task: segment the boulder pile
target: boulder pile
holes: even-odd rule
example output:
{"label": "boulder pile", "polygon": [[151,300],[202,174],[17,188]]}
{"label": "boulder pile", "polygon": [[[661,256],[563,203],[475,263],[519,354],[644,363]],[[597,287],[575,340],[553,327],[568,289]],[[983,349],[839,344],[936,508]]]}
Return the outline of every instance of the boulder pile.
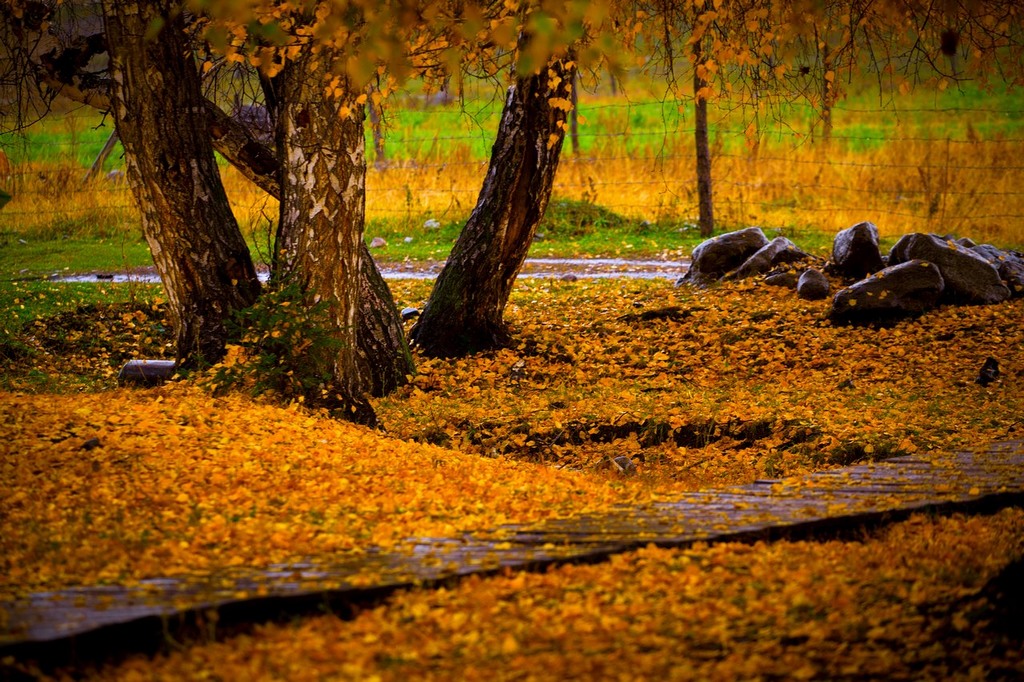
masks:
{"label": "boulder pile", "polygon": [[877,227],[869,222],[863,222],[841,231],[834,238],[831,256],[826,262],[801,250],[789,239],[782,237],[769,241],[760,228],[753,227],[717,236],[702,243],[693,250],[691,269],[675,284],[704,287],[719,281],[735,280],[764,275],[766,283],[795,289],[803,299],[814,300],[827,298],[831,290],[830,275],[845,285],[832,295],[829,317],[835,322],[862,323],[919,315],[941,304],[991,304],[1024,295],[1024,254],[986,244],[979,245],[968,239],[921,233],[905,234],[886,255],[881,254]]}

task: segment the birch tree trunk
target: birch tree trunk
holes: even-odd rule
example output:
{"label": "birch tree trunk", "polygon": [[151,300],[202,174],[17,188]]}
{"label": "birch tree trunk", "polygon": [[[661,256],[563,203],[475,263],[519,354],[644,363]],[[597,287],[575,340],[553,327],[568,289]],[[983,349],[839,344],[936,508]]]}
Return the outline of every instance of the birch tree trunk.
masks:
{"label": "birch tree trunk", "polygon": [[[415,365],[405,337],[405,332],[391,292],[365,244],[361,242],[361,269],[358,330],[357,334],[358,360],[361,365],[359,375],[365,383],[364,390],[373,396],[380,397],[407,383],[407,377],[415,373]],[[210,119],[214,148],[256,185],[276,198],[281,199],[280,163],[276,155],[268,148],[257,141],[245,128],[208,101],[204,111]]]}
{"label": "birch tree trunk", "polygon": [[349,97],[326,97],[324,84],[330,80],[330,52],[325,49],[315,54],[310,50],[288,64],[276,79],[280,94],[277,137],[281,162],[281,195],[277,245],[284,267],[281,278],[299,283],[308,304],[326,302],[337,349],[310,349],[314,355],[309,360],[331,379],[327,398],[351,420],[372,425],[377,419],[366,397],[370,381],[364,375],[364,365],[359,362],[357,337],[365,209],[365,181],[366,169],[362,106],[355,105]]}
{"label": "birch tree trunk", "polygon": [[569,100],[576,69],[569,57],[554,60],[538,74],[518,77],[508,91],[488,169],[478,201],[437,280],[420,319],[410,332],[410,337],[427,355],[444,357],[459,356],[508,344],[510,336],[503,319],[504,308],[550,197],[565,132],[567,111],[571,108]]}
{"label": "birch tree trunk", "polygon": [[222,357],[227,336],[225,322],[232,312],[252,305],[261,290],[248,248],[232,213],[215,162],[200,89],[200,80],[187,42],[180,6],[163,0],[104,0],[103,7],[110,59],[111,101],[118,135],[124,147],[127,178],[140,209],[144,234],[169,300],[176,336],[177,362],[183,366],[216,362]]}

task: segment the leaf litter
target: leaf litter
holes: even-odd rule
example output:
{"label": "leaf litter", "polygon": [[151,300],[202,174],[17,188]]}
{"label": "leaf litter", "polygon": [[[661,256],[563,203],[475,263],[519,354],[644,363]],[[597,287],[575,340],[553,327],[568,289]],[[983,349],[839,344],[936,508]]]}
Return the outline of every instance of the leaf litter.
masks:
{"label": "leaf litter", "polygon": [[[566,468],[598,469],[622,455],[632,457],[642,476],[657,478],[657,485],[683,489],[788,475],[908,453],[972,446],[984,442],[1017,438],[1024,432],[1024,391],[1024,299],[986,307],[944,307],[920,318],[887,326],[837,327],[826,320],[827,303],[800,300],[794,293],[755,282],[734,283],[703,291],[667,287],[664,282],[620,281],[519,283],[508,313],[519,346],[458,361],[420,360],[413,384],[380,402],[377,410],[392,435],[480,454],[527,458]],[[1003,371],[999,381],[984,389],[974,381],[987,357],[999,359]],[[417,305],[422,289],[417,284],[397,283],[396,296],[404,305]]]}
{"label": "leaf litter", "polygon": [[594,565],[559,566],[544,573],[513,573],[487,578],[472,576],[449,588],[406,591],[348,621],[331,615],[257,626],[250,632],[152,658],[138,656],[96,672],[95,680],[237,679],[340,680],[637,679],[963,679],[1016,678],[1024,672],[1021,643],[1000,624],[1008,615],[992,587],[1007,564],[1024,556],[1024,510],[1011,507],[988,517],[916,515],[873,535],[850,541],[699,545],[683,551],[650,547]]}
{"label": "leaf litter", "polygon": [[[825,306],[758,283],[729,284],[707,291],[673,289],[658,281],[521,282],[507,312],[518,346],[450,362],[422,358],[410,385],[375,406],[389,432],[384,435],[337,422],[297,405],[282,407],[240,395],[214,397],[181,381],[158,389],[35,395],[16,365],[4,380],[21,391],[0,393],[5,448],[2,461],[0,595],[4,601],[29,592],[78,584],[131,584],[146,577],[200,574],[231,566],[267,566],[335,554],[356,554],[370,547],[398,548],[410,537],[443,537],[665,499],[683,490],[812,471],[909,452],[949,449],[1020,436],[1024,302],[1019,299],[997,306],[939,309],[921,318],[883,327],[835,327],[824,320]],[[83,338],[125,333],[141,348],[160,348],[162,305],[145,303],[109,314],[76,317]],[[61,357],[78,346],[56,346],[37,328],[19,360],[49,372],[61,386]],[[648,581],[674,580],[676,552],[652,563],[653,548],[603,566],[615,586],[616,568],[641,575],[640,565],[658,566]],[[507,634],[488,655],[532,665],[556,655],[527,649],[520,634],[495,623],[486,637]],[[94,359],[87,349],[76,355],[78,377],[95,372],[85,386],[108,385],[117,348],[104,348]],[[423,282],[393,283],[399,305],[418,305],[428,293]],[[1000,359],[1001,376],[984,388],[973,381],[987,356]],[[445,641],[411,651],[414,665],[435,667]],[[831,590],[828,557],[807,557],[807,567]],[[626,478],[611,462],[629,456],[639,474]],[[949,571],[957,571],[963,556],[948,552],[942,558]],[[554,571],[543,578],[567,589],[572,580]],[[702,644],[713,663],[731,649]],[[457,611],[439,603],[426,609],[460,619]],[[771,667],[783,659],[771,651],[755,657]],[[709,595],[693,609],[722,607]],[[496,589],[488,580],[473,580],[476,591]],[[542,580],[536,576],[511,576],[500,580]],[[990,528],[987,519],[961,521]],[[612,650],[595,642],[593,652]]]}

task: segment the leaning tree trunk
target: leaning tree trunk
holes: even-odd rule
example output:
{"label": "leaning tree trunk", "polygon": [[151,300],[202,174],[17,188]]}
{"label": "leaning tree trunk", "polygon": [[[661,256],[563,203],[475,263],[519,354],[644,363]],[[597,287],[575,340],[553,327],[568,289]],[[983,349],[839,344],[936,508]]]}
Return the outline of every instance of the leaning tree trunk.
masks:
{"label": "leaning tree trunk", "polygon": [[[223,355],[227,334],[225,321],[233,311],[252,305],[261,290],[248,249],[232,213],[215,162],[200,89],[200,78],[190,55],[182,16],[175,3],[159,0],[104,0],[103,6],[110,57],[111,101],[118,133],[124,148],[127,177],[142,215],[142,227],[169,300],[176,334],[178,364],[186,366],[202,362],[216,362]],[[151,36],[153,26],[163,27]]]}
{"label": "leaning tree trunk", "polygon": [[358,360],[357,339],[362,241],[365,213],[365,184],[366,166],[362,107],[341,98],[325,95],[324,86],[330,74],[330,55],[325,50],[315,55],[310,51],[286,65],[276,79],[279,86],[277,136],[282,167],[280,213],[276,246],[286,267],[282,278],[298,282],[309,304],[323,301],[327,305],[331,331],[339,348],[310,349],[311,361],[319,374],[330,377],[329,398],[346,418],[362,423],[375,424],[376,417],[365,395],[370,382],[362,374],[363,366]]}
{"label": "leaning tree trunk", "polygon": [[409,337],[428,355],[445,357],[458,356],[508,344],[509,334],[503,319],[504,308],[550,197],[564,135],[575,66],[568,58],[553,60],[541,73],[518,78],[508,91],[484,184],[476,205],[437,280],[419,321],[412,329]]}

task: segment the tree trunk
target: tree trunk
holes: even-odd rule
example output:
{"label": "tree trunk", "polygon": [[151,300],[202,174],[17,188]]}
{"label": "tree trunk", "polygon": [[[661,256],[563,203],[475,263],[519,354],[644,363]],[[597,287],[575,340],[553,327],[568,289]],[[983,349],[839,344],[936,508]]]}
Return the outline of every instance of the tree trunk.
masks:
{"label": "tree trunk", "polygon": [[[398,312],[388,287],[364,244],[362,248],[362,274],[358,341],[360,345],[358,356],[363,366],[360,374],[368,379],[368,391],[375,396],[385,395],[406,382],[415,369]],[[280,165],[275,152],[257,140],[243,125],[232,119],[211,101],[203,99],[201,106],[214,148],[256,185],[276,198],[280,199]],[[25,63],[36,81],[76,101],[105,111],[111,108],[109,80],[97,74],[55,69],[55,64],[64,64],[72,62],[59,52],[48,55],[50,60]],[[105,51],[105,41],[97,41],[94,50],[88,53],[90,58]],[[268,97],[268,103],[276,111],[277,97]],[[12,16],[4,14],[2,19],[17,22]]]}
{"label": "tree trunk", "polygon": [[572,105],[572,109],[569,113],[569,126],[570,146],[574,157],[578,157],[580,152],[579,147],[578,118],[578,96],[579,76],[577,71],[573,77],[570,101]]}
{"label": "tree trunk", "polygon": [[[406,340],[403,326],[391,292],[375,263],[365,243],[361,242],[361,266],[359,327],[357,331],[359,374],[366,382],[364,390],[377,397],[386,395],[407,382],[407,377],[415,373],[415,365]],[[254,139],[248,131],[213,104],[208,102],[205,111],[210,118],[214,148],[256,185],[276,198],[281,199],[280,164],[275,154]]]}
{"label": "tree trunk", "polygon": [[298,282],[309,304],[326,302],[333,335],[339,347],[308,350],[317,374],[329,376],[328,398],[347,419],[373,425],[377,419],[366,397],[370,381],[362,373],[363,366],[358,360],[357,341],[366,166],[362,108],[346,97],[329,97],[323,91],[332,67],[330,50],[314,54],[310,51],[288,63],[276,79],[280,96],[277,137],[282,161],[280,215],[276,245],[284,266],[282,279]]}
{"label": "tree trunk", "polygon": [[387,162],[384,140],[384,136],[382,114],[382,105],[374,101],[373,95],[375,91],[370,89],[367,105],[370,119],[374,150],[374,167],[379,170],[386,168]]}
{"label": "tree trunk", "polygon": [[[104,0],[103,5],[110,56],[111,100],[118,135],[124,147],[127,177],[142,214],[142,227],[170,303],[176,335],[178,364],[188,366],[221,359],[227,337],[225,321],[234,311],[252,305],[261,290],[248,249],[229,206],[215,162],[200,89],[200,79],[191,57],[181,12],[172,12],[172,3],[159,0]],[[148,35],[154,26],[163,26],[155,35]]]}
{"label": "tree trunk", "polygon": [[415,373],[415,364],[405,337],[405,331],[390,289],[377,267],[364,242],[361,242],[361,274],[359,284],[359,306],[357,338],[357,361],[360,366],[359,375],[363,381],[362,390],[376,397],[387,395],[399,387],[406,384]]}
{"label": "tree trunk", "polygon": [[713,235],[714,227],[712,192],[711,159],[709,144],[707,102],[701,91],[709,84],[702,74],[703,61],[702,40],[698,40],[693,43],[694,69],[695,138],[696,150],[696,164],[700,235],[705,238]]}
{"label": "tree trunk", "polygon": [[108,137],[104,145],[91,166],[90,169],[83,180],[83,184],[87,184],[97,176],[102,170],[103,166],[116,144],[118,140],[116,129]]}
{"label": "tree trunk", "polygon": [[565,132],[566,116],[576,66],[568,58],[554,60],[537,75],[518,77],[508,91],[488,169],[478,201],[435,284],[421,317],[409,336],[428,355],[445,357],[458,356],[508,344],[509,336],[502,313],[550,196]]}
{"label": "tree trunk", "polygon": [[833,129],[832,112],[832,104],[834,100],[834,85],[835,73],[832,68],[831,56],[827,42],[823,42],[821,50],[823,66],[821,104],[822,132],[823,142],[827,145],[831,138]]}

